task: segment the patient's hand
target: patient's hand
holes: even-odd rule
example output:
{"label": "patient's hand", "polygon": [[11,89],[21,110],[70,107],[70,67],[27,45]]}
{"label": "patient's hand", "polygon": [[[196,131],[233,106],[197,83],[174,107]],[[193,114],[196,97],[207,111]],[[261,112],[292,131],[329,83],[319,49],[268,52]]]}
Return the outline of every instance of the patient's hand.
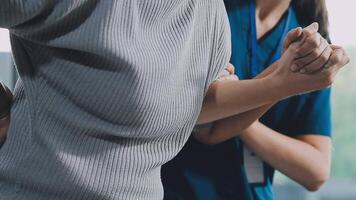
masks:
{"label": "patient's hand", "polygon": [[218,81],[231,80],[238,80],[238,76],[236,75],[235,74],[235,67],[231,64],[229,63],[228,65],[220,75],[219,73],[219,76]]}
{"label": "patient's hand", "polygon": [[283,53],[292,45],[299,44],[295,48],[296,57],[294,62],[291,68],[292,71],[304,73],[314,73],[320,71],[327,62],[332,53],[332,49],[328,43],[318,32],[319,27],[317,23],[314,23],[304,29],[298,28],[290,31],[285,39],[283,46]]}

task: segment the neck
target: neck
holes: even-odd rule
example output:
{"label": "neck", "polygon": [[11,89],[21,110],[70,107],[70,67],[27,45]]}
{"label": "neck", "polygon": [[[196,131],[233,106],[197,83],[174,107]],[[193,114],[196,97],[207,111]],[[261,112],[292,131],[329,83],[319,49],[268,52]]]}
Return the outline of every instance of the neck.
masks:
{"label": "neck", "polygon": [[258,38],[262,37],[262,36],[274,27],[280,20],[289,7],[291,0],[256,0],[256,18],[257,34]]}
{"label": "neck", "polygon": [[291,0],[256,0],[256,13],[259,18],[263,20],[263,19],[268,17],[272,15],[275,16],[280,16],[280,17],[285,13],[288,8],[290,4]]}

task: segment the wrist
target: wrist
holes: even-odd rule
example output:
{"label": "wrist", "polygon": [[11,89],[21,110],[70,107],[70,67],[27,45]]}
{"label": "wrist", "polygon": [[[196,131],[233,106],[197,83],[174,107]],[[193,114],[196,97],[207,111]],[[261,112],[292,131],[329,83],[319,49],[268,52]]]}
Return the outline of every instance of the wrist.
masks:
{"label": "wrist", "polygon": [[291,96],[292,92],[288,86],[288,82],[287,81],[283,79],[283,75],[279,74],[276,72],[273,73],[269,75],[264,78],[264,84],[267,88],[268,94],[271,98],[271,102],[277,102],[290,96]]}

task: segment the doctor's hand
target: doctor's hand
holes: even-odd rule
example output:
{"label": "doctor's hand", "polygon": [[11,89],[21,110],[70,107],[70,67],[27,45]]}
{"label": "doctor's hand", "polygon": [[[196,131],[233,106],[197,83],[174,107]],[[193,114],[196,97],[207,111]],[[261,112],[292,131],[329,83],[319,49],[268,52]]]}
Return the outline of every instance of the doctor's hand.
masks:
{"label": "doctor's hand", "polygon": [[11,92],[4,84],[0,82],[0,146],[2,145],[5,140],[7,135],[7,131],[10,123],[10,109],[13,96]]}
{"label": "doctor's hand", "polygon": [[286,92],[285,94],[289,96],[313,91],[322,89],[330,86],[333,82],[336,75],[339,70],[349,62],[349,58],[346,53],[344,49],[340,47],[332,45],[330,46],[331,52],[328,60],[324,63],[319,62],[322,68],[318,69],[318,73],[300,73],[292,72],[290,68],[295,62],[295,60],[298,60],[300,55],[298,51],[303,43],[303,41],[299,41],[291,44],[281,57],[281,59],[277,61],[278,68],[271,74],[272,80],[277,81],[277,85],[282,85],[280,88],[282,92]]}
{"label": "doctor's hand", "polygon": [[320,71],[324,66],[327,62],[330,56],[331,56],[332,50],[326,39],[323,38],[318,32],[319,27],[317,23],[314,23],[303,29],[299,28],[293,29],[295,30],[290,31],[285,39],[283,46],[284,53],[288,47],[294,43],[298,43],[298,47],[296,47],[295,52],[297,56],[292,66],[290,66],[292,71],[303,73],[314,73]]}

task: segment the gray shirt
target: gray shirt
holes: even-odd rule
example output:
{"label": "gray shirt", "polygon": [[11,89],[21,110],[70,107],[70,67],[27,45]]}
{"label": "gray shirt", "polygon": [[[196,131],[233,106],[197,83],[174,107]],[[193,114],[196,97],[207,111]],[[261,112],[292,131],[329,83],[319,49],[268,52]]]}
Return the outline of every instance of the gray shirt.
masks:
{"label": "gray shirt", "polygon": [[160,199],[164,196],[160,178],[160,166],[175,156],[183,146],[192,130],[199,113],[204,95],[209,85],[227,64],[230,56],[230,42],[228,22],[222,0],[0,0],[0,26],[10,30],[12,49],[20,78],[16,84],[14,101],[11,112],[11,122],[7,140],[0,150],[0,199],[27,199],[31,200],[74,199]]}

